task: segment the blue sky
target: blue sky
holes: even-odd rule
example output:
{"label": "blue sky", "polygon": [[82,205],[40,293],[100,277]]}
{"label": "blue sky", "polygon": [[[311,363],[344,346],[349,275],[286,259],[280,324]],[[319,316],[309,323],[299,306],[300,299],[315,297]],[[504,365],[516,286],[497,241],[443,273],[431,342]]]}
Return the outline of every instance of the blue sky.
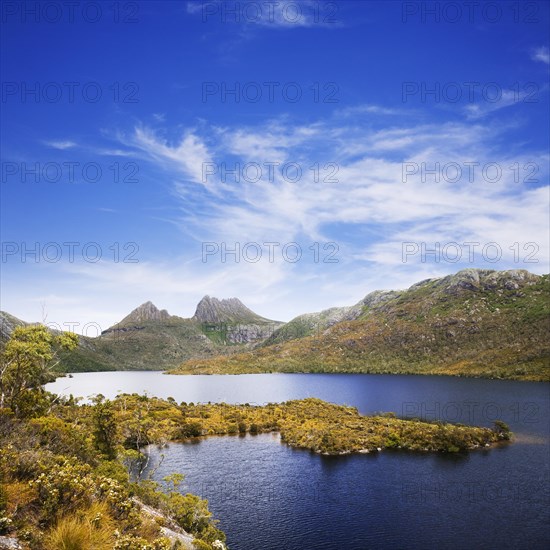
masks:
{"label": "blue sky", "polygon": [[41,2],[39,12],[33,12],[34,2],[3,2],[1,39],[2,271],[1,308],[21,318],[60,324],[93,323],[104,330],[146,299],[180,316],[191,316],[201,296],[240,297],[250,308],[271,319],[288,320],[300,313],[355,303],[371,290],[405,287],[425,278],[444,275],[468,267],[548,272],[549,17],[548,2],[280,2],[78,2],[72,12],[64,2]]}

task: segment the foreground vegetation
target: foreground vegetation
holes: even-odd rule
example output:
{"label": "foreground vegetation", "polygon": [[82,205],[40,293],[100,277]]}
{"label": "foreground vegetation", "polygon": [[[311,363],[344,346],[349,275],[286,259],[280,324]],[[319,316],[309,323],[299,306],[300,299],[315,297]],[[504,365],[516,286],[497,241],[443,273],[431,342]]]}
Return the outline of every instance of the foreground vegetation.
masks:
{"label": "foreground vegetation", "polygon": [[[207,502],[192,494],[182,494],[179,489],[184,476],[178,473],[166,478],[166,491],[143,475],[148,460],[141,450],[149,444],[161,445],[208,435],[280,432],[282,441],[294,447],[325,454],[339,454],[397,449],[416,451],[459,452],[510,439],[511,434],[505,424],[496,421],[494,429],[399,419],[392,414],[369,417],[361,416],[355,408],[330,404],[314,398],[262,406],[250,405],[176,403],[172,398],[165,400],[132,394],[123,394],[111,401],[97,395],[92,403],[80,405],[72,398],[62,398],[44,391],[42,384],[49,377],[54,360],[52,335],[43,326],[34,326],[15,329],[2,358],[0,385],[0,492],[0,535],[13,536],[28,549],[117,550],[165,550],[176,548],[223,549],[225,537],[212,518]],[[76,342],[74,336],[60,335],[57,344],[70,349]]]}
{"label": "foreground vegetation", "polygon": [[[354,408],[339,406],[312,399],[262,406],[215,404],[188,404],[136,395],[122,395],[110,402],[98,397],[93,404],[79,406],[72,400],[60,400],[54,395],[43,393],[41,403],[44,409],[28,418],[18,418],[8,409],[2,409],[0,415],[0,534],[12,534],[30,549],[163,550],[174,548],[220,548],[225,538],[212,519],[206,501],[194,495],[179,493],[178,488],[183,476],[177,474],[165,479],[173,488],[167,493],[161,491],[156,483],[139,477],[147,458],[139,451],[147,444],[165,445],[169,442],[216,434],[240,434],[279,431],[283,441],[292,446],[327,454],[338,454],[393,449],[454,452],[487,445],[511,437],[506,425],[498,424],[493,429],[396,419],[393,415],[362,417]],[[196,537],[190,546],[174,546],[174,539],[166,534],[187,532]],[[136,474],[136,479],[130,480],[129,469]],[[152,514],[144,504],[155,508]]]}
{"label": "foreground vegetation", "polygon": [[484,270],[464,270],[452,276],[421,282],[406,291],[390,293],[370,303],[367,296],[361,315],[355,320],[339,322],[328,328],[316,331],[306,326],[309,336],[288,336],[288,327],[283,327],[271,340],[277,343],[250,352],[204,359],[189,359],[170,374],[232,374],[278,372],[301,372],[449,375],[539,381],[550,381],[550,279],[548,275],[537,276],[523,270],[500,272]]}
{"label": "foreground vegetation", "polygon": [[[72,399],[62,399],[43,390],[42,383],[50,379],[55,363],[54,346],[70,349],[77,344],[74,336],[63,334],[55,338],[42,326],[16,328],[6,346],[0,365],[0,503],[0,536],[12,537],[24,548],[41,550],[167,550],[175,548],[224,549],[225,535],[216,526],[205,500],[191,494],[183,494],[178,490],[182,476],[174,475],[166,479],[172,488],[164,493],[153,481],[141,479],[139,466],[142,460],[141,446],[156,441],[164,431],[162,419],[157,422],[147,414],[148,404],[136,398],[136,405],[123,410],[99,397],[90,405],[80,406]],[[128,414],[127,424],[121,424]]]}

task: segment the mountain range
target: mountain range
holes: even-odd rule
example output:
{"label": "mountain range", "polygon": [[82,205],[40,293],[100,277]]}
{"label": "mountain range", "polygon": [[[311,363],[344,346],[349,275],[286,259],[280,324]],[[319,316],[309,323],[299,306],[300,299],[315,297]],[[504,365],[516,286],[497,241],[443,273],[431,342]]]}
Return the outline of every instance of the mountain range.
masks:
{"label": "mountain range", "polygon": [[[502,271],[467,269],[449,276],[421,281],[404,290],[374,291],[354,305],[300,315],[287,323],[270,320],[256,314],[236,298],[220,300],[206,295],[198,304],[192,318],[173,316],[149,302],[144,303],[96,338],[82,337],[76,351],[60,354],[62,370],[70,372],[97,370],[167,370],[175,374],[225,374],[275,372],[351,372],[460,375],[533,380],[549,380],[550,279],[548,275],[539,276],[524,270]],[[15,326],[27,324],[8,313],[0,312],[0,341],[6,341]]]}
{"label": "mountain range", "polygon": [[550,280],[548,275],[539,276],[524,270],[503,271],[467,269],[449,276],[421,281],[402,291],[374,291],[352,307],[334,308],[313,314],[301,315],[278,329],[267,339],[248,352],[206,359],[190,359],[175,370],[175,374],[205,373],[210,374],[227,374],[273,372],[298,372],[426,374],[468,376],[533,380],[550,380]]}
{"label": "mountain range", "polygon": [[[80,336],[78,349],[70,352],[59,351],[60,369],[69,372],[116,370],[162,370],[175,367],[190,358],[203,358],[243,351],[266,339],[283,323],[263,318],[253,312],[236,298],[220,300],[206,296],[198,303],[194,316],[190,318],[183,318],[158,309],[153,303],[147,302],[136,308],[119,322],[105,330],[97,337]],[[0,312],[0,340],[6,341],[15,327],[27,323],[5,312]]]}

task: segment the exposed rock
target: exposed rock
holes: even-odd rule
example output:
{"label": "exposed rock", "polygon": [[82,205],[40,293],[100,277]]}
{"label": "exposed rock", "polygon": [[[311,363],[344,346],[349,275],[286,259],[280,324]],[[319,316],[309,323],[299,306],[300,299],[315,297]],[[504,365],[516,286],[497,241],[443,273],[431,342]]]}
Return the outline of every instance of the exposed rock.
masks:
{"label": "exposed rock", "polygon": [[271,336],[275,330],[281,327],[284,323],[269,320],[258,315],[248,308],[238,298],[225,299],[221,300],[206,295],[198,304],[193,319],[201,324],[205,333],[213,332],[218,334],[223,341],[230,344],[251,344],[263,341]]}
{"label": "exposed rock", "polygon": [[17,538],[4,536],[0,536],[0,550],[22,550],[22,546],[19,542]]}
{"label": "exposed rock", "polygon": [[[356,305],[364,306],[370,308],[374,308],[394,298],[398,297],[403,293],[400,291],[395,291],[379,290],[370,293],[362,300]],[[421,283],[417,283],[420,285]]]}
{"label": "exposed rock", "polygon": [[223,299],[221,300],[208,296],[203,297],[197,306],[193,319],[203,323],[210,323],[214,324],[225,323],[243,323],[268,322],[270,321],[258,315],[248,308],[237,298]]}
{"label": "exposed rock", "polygon": [[274,330],[282,324],[278,323],[276,324],[269,324],[259,325],[255,324],[245,325],[240,324],[228,326],[227,331],[227,341],[233,344],[246,344],[264,340],[273,334]]}
{"label": "exposed rock", "polygon": [[454,294],[462,290],[477,291],[485,290],[492,291],[499,289],[516,290],[525,284],[534,284],[539,280],[539,276],[524,270],[519,269],[502,271],[468,268],[460,271],[453,275],[433,280],[437,285],[445,288],[445,293]]}
{"label": "exposed rock", "polygon": [[118,324],[123,325],[133,323],[140,323],[146,321],[159,321],[169,319],[170,316],[167,310],[159,310],[152,302],[148,301],[135,309]]}
{"label": "exposed rock", "polygon": [[195,548],[193,543],[194,539],[191,535],[179,533],[173,530],[166,527],[161,527],[160,532],[161,536],[168,538],[174,547],[175,547],[178,542],[181,545],[177,547],[183,550],[194,550]]}
{"label": "exposed rock", "polygon": [[10,336],[14,329],[18,326],[24,326],[28,324],[4,311],[0,311],[0,340],[8,340]]}
{"label": "exposed rock", "polygon": [[480,286],[480,270],[472,269],[467,269],[459,271],[456,275],[451,276],[447,287],[448,291],[452,291],[456,287],[468,290],[479,290]]}
{"label": "exposed rock", "polygon": [[[408,290],[371,292],[353,306],[330,308],[317,313],[303,314],[286,323],[271,321],[255,313],[236,298],[220,300],[207,295],[200,301],[192,318],[173,316],[148,301],[135,309],[119,323],[104,331],[99,338],[82,336],[77,349],[61,356],[61,368],[67,371],[161,369],[172,368],[190,359],[201,359],[236,353],[255,347],[277,346],[285,342],[314,335],[315,342],[309,343],[317,354],[318,339],[340,339],[338,331],[347,331],[346,323],[373,322],[373,333],[364,337],[342,338],[338,349],[342,355],[350,351],[355,359],[361,354],[380,353],[370,344],[383,337],[380,349],[388,344],[391,350],[412,345],[412,332],[407,340],[398,336],[412,321],[418,328],[415,338],[425,343],[421,352],[432,360],[434,352],[427,344],[435,342],[434,331],[446,341],[460,343],[462,334],[477,334],[481,330],[493,330],[495,324],[505,322],[508,317],[497,306],[522,299],[531,286],[539,283],[542,277],[521,269],[502,271],[469,268],[444,277],[427,279],[411,286]],[[2,311],[0,315],[0,338],[5,342],[16,326],[28,324]],[[375,327],[375,319],[385,315],[400,328],[386,333],[388,325]],[[411,292],[415,295],[413,308],[409,298]],[[510,349],[508,354],[518,354],[518,348]],[[284,357],[291,352],[278,350]],[[465,306],[457,309],[457,300]],[[439,308],[431,315],[435,304]]]}
{"label": "exposed rock", "polygon": [[159,524],[163,524],[160,529],[161,535],[169,539],[174,546],[178,543],[180,544],[179,548],[186,550],[193,550],[195,547],[193,543],[194,537],[176,524],[173,520],[164,514],[159,510],[145,504],[139,499],[134,497],[133,500],[141,509],[142,514],[158,522]]}

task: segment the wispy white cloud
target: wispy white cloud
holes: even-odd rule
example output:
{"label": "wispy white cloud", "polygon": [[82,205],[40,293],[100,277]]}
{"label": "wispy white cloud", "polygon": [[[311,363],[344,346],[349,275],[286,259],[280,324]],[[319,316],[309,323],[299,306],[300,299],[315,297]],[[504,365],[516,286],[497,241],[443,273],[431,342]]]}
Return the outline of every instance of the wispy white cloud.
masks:
{"label": "wispy white cloud", "polygon": [[135,156],[134,152],[128,150],[117,148],[93,148],[92,151],[96,154],[104,156],[130,157]]}
{"label": "wispy white cloud", "polygon": [[[192,260],[180,257],[161,262],[117,263],[102,260],[96,263],[82,262],[51,264],[47,266],[49,278],[46,286],[41,280],[35,266],[25,266],[25,271],[20,278],[37,291],[32,295],[22,286],[13,289],[3,300],[3,308],[28,321],[41,321],[47,314],[47,321],[65,328],[74,323],[73,330],[80,333],[85,326],[95,335],[97,325],[103,330],[119,321],[133,309],[143,302],[151,300],[159,307],[167,309],[170,313],[186,317],[192,316],[199,300],[206,294],[221,297],[239,296],[247,305],[264,315],[289,317],[282,307],[277,311],[269,308],[269,302],[278,295],[280,299],[289,292],[284,283],[294,270],[292,264],[282,263],[270,263],[267,257],[256,263],[202,263],[199,250],[199,257]],[[298,286],[303,277],[294,272],[294,277]],[[72,294],[71,289],[75,284],[79,291]]]}
{"label": "wispy white cloud", "polygon": [[362,115],[377,115],[398,116],[402,116],[413,113],[409,108],[409,110],[393,108],[389,108],[378,105],[370,104],[363,104],[341,109],[336,111],[336,116],[345,116],[343,117]]}
{"label": "wispy white cloud", "polygon": [[193,14],[201,13],[203,10],[204,3],[201,1],[196,0],[194,1],[188,1],[186,5],[187,11],[188,13]]}
{"label": "wispy white cloud", "polygon": [[529,83],[533,85],[528,89],[514,90],[502,89],[499,98],[494,101],[489,101],[485,99],[476,103],[470,103],[464,107],[464,111],[468,119],[477,119],[482,118],[492,113],[501,109],[524,103],[536,103],[540,101],[540,94],[547,91],[548,87],[546,86],[539,87],[533,83]]}
{"label": "wispy white cloud", "polygon": [[[538,205],[548,182],[548,155],[543,152],[515,154],[509,151],[495,151],[493,144],[506,127],[463,123],[430,124],[418,126],[406,125],[376,131],[368,125],[338,126],[333,121],[305,126],[272,122],[262,127],[212,129],[195,140],[212,144],[214,171],[208,178],[208,191],[216,194],[215,200],[208,201],[208,196],[195,197],[197,203],[209,202],[199,216],[181,219],[187,230],[193,224],[196,234],[215,241],[248,239],[253,241],[340,240],[350,250],[373,254],[372,259],[387,265],[401,261],[401,256],[395,252],[395,243],[430,236],[431,240],[472,239],[485,242],[489,239],[502,240],[507,247],[521,237],[525,242],[539,240],[546,223],[546,214]],[[378,234],[373,245],[358,245],[346,235],[354,228],[368,228]],[[154,157],[161,149],[166,157],[173,156],[180,145],[166,153],[164,141],[149,136],[141,145]],[[175,192],[184,204],[194,203],[194,190],[180,186]],[[285,173],[280,168],[286,164],[300,166],[302,176],[294,182],[295,169]],[[548,247],[542,243],[538,254],[544,263],[548,260]],[[394,261],[389,262],[381,250],[393,251]],[[237,170],[238,176],[231,172],[223,175],[223,165],[229,170]],[[272,163],[280,164],[270,172]],[[259,167],[262,175],[256,182]]]}
{"label": "wispy white cloud", "polygon": [[166,161],[171,164],[181,174],[188,178],[195,183],[204,184],[208,182],[203,181],[203,163],[209,162],[211,156],[207,146],[193,131],[189,131],[182,137],[180,141],[172,145],[167,140],[160,137],[151,129],[144,127],[137,127],[129,143],[148,155],[152,159],[165,165]]}
{"label": "wispy white cloud", "polygon": [[62,150],[70,149],[76,147],[77,147],[77,143],[73,141],[67,140],[53,140],[49,141],[44,141],[44,144],[50,147],[55,149]]}
{"label": "wispy white cloud", "polygon": [[[490,120],[419,124],[408,118],[392,118],[392,126],[374,127],[369,120],[337,116],[303,125],[283,117],[253,126],[238,125],[190,127],[173,140],[169,129],[155,131],[139,125],[116,146],[122,151],[147,160],[172,187],[176,215],[169,220],[182,230],[177,236],[184,243],[182,255],[156,261],[141,257],[139,264],[109,263],[25,264],[16,284],[7,280],[5,308],[26,319],[39,319],[41,303],[32,297],[46,297],[51,321],[95,321],[105,328],[118,320],[147,299],[177,315],[192,315],[197,302],[205,293],[222,297],[237,296],[265,317],[287,320],[300,313],[354,303],[370,291],[380,288],[403,288],[419,280],[474,266],[497,269],[523,268],[540,273],[547,272],[550,253],[546,239],[548,198],[548,152],[507,145],[506,133],[515,130],[513,124]],[[477,242],[475,262],[470,264],[466,247],[459,263],[427,259],[418,254],[403,260],[403,245],[409,241],[432,250],[436,244]],[[219,252],[203,262],[202,247],[208,241],[230,249],[250,243],[260,243],[263,255],[257,263],[230,256],[224,263]],[[304,259],[294,264],[283,259],[280,248],[291,241],[300,244]],[[499,244],[504,257],[496,263],[487,262],[480,254],[487,242]],[[323,244],[331,242],[338,244],[337,264],[323,263]],[[284,163],[299,165],[303,174],[294,182],[295,170],[281,171]],[[277,242],[275,261],[269,261],[266,242]],[[315,263],[310,246],[320,242],[321,258]],[[203,182],[203,163],[212,163],[214,172]],[[247,165],[258,164],[262,172],[256,182],[254,169],[244,170]],[[64,304],[54,298],[66,295],[75,299]],[[532,251],[538,263],[524,262]],[[515,242],[519,248],[520,260],[513,258]],[[456,165],[462,171],[456,182]],[[501,174],[494,179],[495,166]],[[223,176],[222,164],[229,171]],[[53,270],[46,277],[42,270]],[[31,295],[24,289],[35,288]]]}
{"label": "wispy white cloud", "polygon": [[537,48],[532,51],[531,56],[532,60],[541,62],[546,64],[550,64],[550,50],[546,45],[541,47]]}

